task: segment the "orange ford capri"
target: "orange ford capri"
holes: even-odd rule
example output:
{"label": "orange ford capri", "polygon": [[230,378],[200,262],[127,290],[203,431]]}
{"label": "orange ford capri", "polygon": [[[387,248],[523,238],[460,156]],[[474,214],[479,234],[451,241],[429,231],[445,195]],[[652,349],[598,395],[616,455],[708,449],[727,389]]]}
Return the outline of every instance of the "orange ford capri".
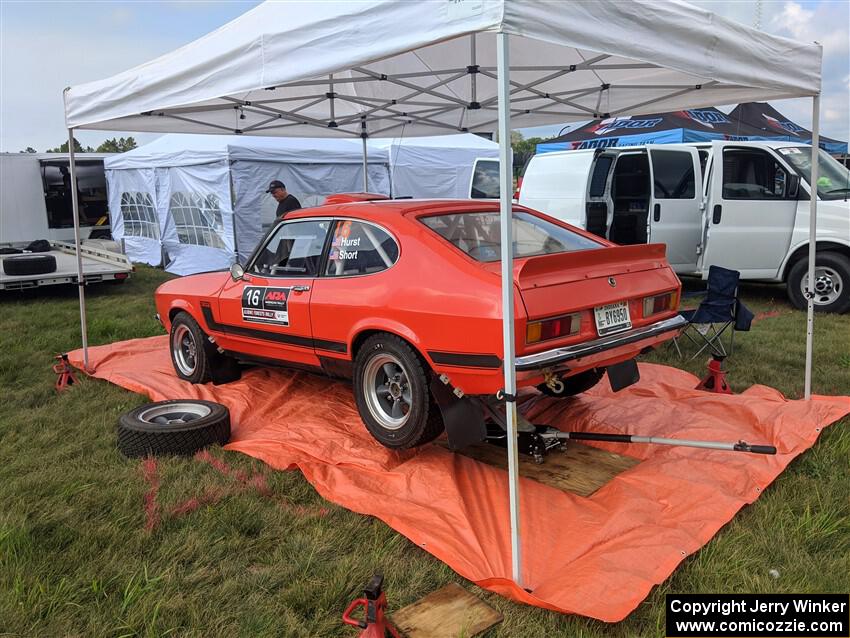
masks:
{"label": "orange ford capri", "polygon": [[[178,376],[195,384],[236,378],[241,362],[298,367],[352,380],[359,413],[371,434],[386,447],[409,448],[432,440],[443,431],[448,395],[452,401],[491,401],[503,389],[499,209],[495,202],[389,200],[337,204],[295,211],[273,227],[244,266],[235,263],[230,272],[211,272],[175,279],[160,286],[156,293],[157,314],[170,334],[171,357]],[[607,370],[616,388],[634,381],[636,377],[614,383],[614,371],[630,363],[637,354],[675,336],[684,324],[677,311],[681,284],[666,261],[663,245],[618,246],[535,211],[516,205],[513,213],[516,371],[518,387],[534,386],[553,396],[568,396],[591,388]]]}

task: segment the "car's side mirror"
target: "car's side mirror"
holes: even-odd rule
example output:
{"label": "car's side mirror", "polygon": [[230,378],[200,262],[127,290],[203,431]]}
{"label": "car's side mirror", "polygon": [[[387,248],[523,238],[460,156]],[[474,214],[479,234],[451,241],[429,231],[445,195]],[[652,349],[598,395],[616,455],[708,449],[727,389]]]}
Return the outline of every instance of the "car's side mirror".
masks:
{"label": "car's side mirror", "polygon": [[787,183],[787,198],[797,200],[799,193],[800,179],[799,175],[789,175]]}
{"label": "car's side mirror", "polygon": [[242,280],[245,274],[244,266],[238,262],[236,262],[231,265],[230,270],[230,274],[233,280],[236,281]]}

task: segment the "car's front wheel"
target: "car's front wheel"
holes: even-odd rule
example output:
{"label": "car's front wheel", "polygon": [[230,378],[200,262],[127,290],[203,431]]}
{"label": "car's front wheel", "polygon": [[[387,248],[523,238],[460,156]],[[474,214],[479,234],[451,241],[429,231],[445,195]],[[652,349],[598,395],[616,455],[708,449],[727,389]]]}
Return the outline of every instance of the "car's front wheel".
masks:
{"label": "car's front wheel", "polygon": [[180,311],[174,318],[171,325],[170,340],[170,349],[172,362],[177,375],[182,379],[198,384],[207,383],[212,379],[211,367],[206,344],[206,337],[198,324],[192,316],[185,312]]}
{"label": "car's front wheel", "polygon": [[367,428],[377,441],[389,448],[410,448],[433,440],[442,432],[444,427],[439,409],[432,400],[429,388],[429,376],[423,363],[409,344],[395,335],[380,333],[369,337],[358,351],[355,359],[354,380],[354,393],[359,413]]}

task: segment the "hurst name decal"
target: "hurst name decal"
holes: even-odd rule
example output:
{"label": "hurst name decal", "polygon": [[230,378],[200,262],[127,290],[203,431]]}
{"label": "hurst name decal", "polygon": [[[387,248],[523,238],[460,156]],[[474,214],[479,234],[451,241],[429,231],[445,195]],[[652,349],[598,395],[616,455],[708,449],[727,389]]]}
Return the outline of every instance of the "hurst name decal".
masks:
{"label": "hurst name decal", "polygon": [[287,301],[291,288],[249,286],[244,289],[242,296],[242,317],[244,321],[289,326]]}

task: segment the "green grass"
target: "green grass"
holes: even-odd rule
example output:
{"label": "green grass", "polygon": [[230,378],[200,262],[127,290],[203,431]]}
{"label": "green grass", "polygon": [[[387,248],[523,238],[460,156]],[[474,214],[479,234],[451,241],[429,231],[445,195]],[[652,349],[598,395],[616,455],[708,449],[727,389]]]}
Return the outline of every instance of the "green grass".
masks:
{"label": "green grass", "polygon": [[[144,495],[147,489],[139,462],[125,459],[115,450],[115,423],[121,413],[144,402],[143,398],[102,381],[85,379],[62,396],[53,391],[52,355],[79,345],[76,289],[55,287],[0,298],[0,635],[45,636],[356,636],[340,624],[340,613],[376,570],[385,573],[391,609],[401,608],[449,581],[459,581],[504,613],[505,621],[487,636],[663,636],[665,592],[821,592],[850,590],[850,419],[828,429],[814,448],[795,461],[753,506],[745,508],[702,550],[684,562],[626,621],[612,625],[519,605],[475,587],[381,522],[326,503],[298,472],[276,472],[249,457],[216,449],[211,453],[241,472],[264,476],[271,494],[248,487],[195,459],[159,460],[161,524],[153,532],[145,531]],[[789,307],[781,287],[745,286],[745,298],[756,312],[779,311],[736,338],[736,351],[728,366],[733,388],[739,391],[756,382],[771,385],[793,398],[802,395],[805,315]],[[153,315],[152,291],[168,274],[141,267],[127,284],[94,286],[88,290],[90,343],[97,344],[162,333]],[[825,394],[850,394],[850,317],[822,316],[816,322],[814,391]],[[664,350],[647,358],[703,373],[704,358],[685,364]],[[197,509],[180,517],[168,510],[191,497],[201,497]]]}

